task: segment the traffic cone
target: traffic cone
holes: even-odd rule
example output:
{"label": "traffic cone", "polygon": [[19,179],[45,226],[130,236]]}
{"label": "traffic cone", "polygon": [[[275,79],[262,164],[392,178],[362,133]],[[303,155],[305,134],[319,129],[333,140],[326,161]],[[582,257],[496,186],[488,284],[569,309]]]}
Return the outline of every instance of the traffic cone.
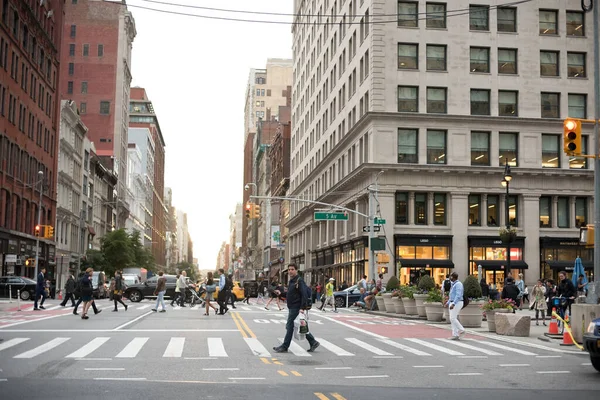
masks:
{"label": "traffic cone", "polygon": [[549,325],[548,332],[544,334],[545,336],[556,339],[560,339],[562,337],[561,336],[558,331],[558,325],[557,320],[555,316],[556,308],[552,308],[552,318]]}
{"label": "traffic cone", "polygon": [[58,294],[58,298],[59,300],[63,300],[62,290],[59,290]]}
{"label": "traffic cone", "polygon": [[565,328],[563,335],[563,342],[559,345],[564,346],[572,346],[575,344],[572,339],[570,332],[570,330],[568,330]]}

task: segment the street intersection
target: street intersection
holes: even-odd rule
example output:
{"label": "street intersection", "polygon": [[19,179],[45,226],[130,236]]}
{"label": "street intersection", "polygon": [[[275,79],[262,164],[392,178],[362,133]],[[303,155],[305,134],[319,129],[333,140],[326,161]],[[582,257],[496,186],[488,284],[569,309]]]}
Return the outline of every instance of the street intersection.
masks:
{"label": "street intersection", "polygon": [[[583,400],[600,389],[600,377],[591,366],[585,353],[544,343],[523,342],[470,332],[462,341],[450,341],[448,327],[343,309],[336,313],[312,310],[309,315],[309,327],[321,345],[315,353],[307,353],[306,341],[294,341],[287,354],[275,354],[272,349],[284,339],[287,310],[265,310],[262,305],[239,306],[224,316],[213,315],[203,316],[204,309],[168,307],[166,314],[152,312],[153,302],[130,303],[129,311],[111,312],[113,306],[107,301],[96,301],[104,312],[84,320],[72,314],[72,308],[59,306],[57,301],[47,304],[47,310],[34,312],[28,303],[23,304],[20,312],[5,306],[0,316],[0,390],[11,398],[22,397],[21,382],[47,383],[43,399],[63,397],[81,383],[99,386],[111,391],[119,386],[118,396],[141,390],[157,397],[164,387],[176,386],[185,393],[184,387],[201,387],[219,398],[219,390],[226,390],[226,397],[234,399],[240,385],[252,391],[238,391],[245,398],[278,398],[289,389],[294,398],[349,399],[391,395],[402,388],[411,393],[425,395],[443,393],[450,389],[463,389],[455,394],[461,398],[476,396],[479,389],[487,389],[491,398],[504,398],[508,389],[513,399],[517,391],[546,390],[545,398],[558,398],[563,389],[574,390]],[[29,397],[41,396],[41,392],[33,391]]]}

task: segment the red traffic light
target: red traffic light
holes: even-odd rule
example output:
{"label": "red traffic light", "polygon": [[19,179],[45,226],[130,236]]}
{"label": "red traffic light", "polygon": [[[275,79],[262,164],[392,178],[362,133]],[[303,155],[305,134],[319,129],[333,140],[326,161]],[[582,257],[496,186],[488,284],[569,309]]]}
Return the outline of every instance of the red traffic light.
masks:
{"label": "red traffic light", "polygon": [[251,209],[251,205],[252,204],[248,203],[246,205],[246,210],[250,210]]}

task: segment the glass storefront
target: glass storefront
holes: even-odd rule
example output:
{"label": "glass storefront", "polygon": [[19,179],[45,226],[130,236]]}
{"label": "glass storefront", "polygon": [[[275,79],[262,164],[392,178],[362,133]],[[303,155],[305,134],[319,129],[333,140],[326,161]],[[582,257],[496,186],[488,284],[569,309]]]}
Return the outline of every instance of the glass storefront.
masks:
{"label": "glass storefront", "polygon": [[475,276],[480,280],[484,277],[490,287],[500,290],[503,288],[505,279],[510,271],[514,279],[528,267],[524,260],[524,238],[517,238],[514,242],[510,244],[510,267],[508,264],[508,246],[502,242],[499,238],[489,237],[469,237],[469,274]]}
{"label": "glass storefront", "polygon": [[396,272],[401,284],[406,285],[412,284],[416,285],[420,277],[426,274],[431,276],[434,280],[436,285],[440,286],[450,270],[454,266],[450,258],[452,240],[452,236],[429,236],[395,235],[395,253],[397,270]]}
{"label": "glass storefront", "polygon": [[366,248],[366,239],[361,239],[351,242],[347,242],[337,246],[314,252],[312,258],[311,283],[317,283],[326,284],[325,280],[332,276],[335,280],[338,287],[342,285],[344,281],[350,286],[362,279],[362,276],[368,273],[366,266],[366,259],[368,255],[368,248]]}
{"label": "glass storefront", "polygon": [[576,257],[580,257],[589,281],[593,276],[593,249],[589,249],[579,244],[578,238],[560,238],[540,237],[540,250],[541,254],[540,265],[540,277],[544,279],[552,279],[557,281],[559,272],[563,270],[567,272],[568,277],[571,278],[570,272],[573,271]]}

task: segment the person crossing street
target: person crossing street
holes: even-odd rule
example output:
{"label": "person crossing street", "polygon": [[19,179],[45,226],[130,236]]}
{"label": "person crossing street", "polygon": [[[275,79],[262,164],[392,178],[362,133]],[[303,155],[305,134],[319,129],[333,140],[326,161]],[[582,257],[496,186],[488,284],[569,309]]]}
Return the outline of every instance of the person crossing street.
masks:
{"label": "person crossing street", "polygon": [[449,313],[452,329],[452,335],[451,340],[459,340],[461,336],[465,334],[465,329],[458,320],[458,316],[464,304],[463,298],[464,294],[464,288],[462,283],[458,279],[458,273],[453,272],[450,277],[452,284],[450,290],[449,299],[446,304],[449,308]]}
{"label": "person crossing street", "polygon": [[[45,282],[45,276],[46,268],[42,267],[37,277],[36,291],[35,292],[34,306],[33,310],[46,309],[43,305],[46,299]],[[38,300],[41,295],[42,299],[38,308]]]}
{"label": "person crossing street", "polygon": [[65,292],[66,294],[63,301],[62,301],[60,305],[64,307],[65,307],[68,300],[70,299],[71,301],[71,307],[75,306],[74,296],[75,286],[75,282],[74,278],[72,274],[70,274],[65,285]]}

